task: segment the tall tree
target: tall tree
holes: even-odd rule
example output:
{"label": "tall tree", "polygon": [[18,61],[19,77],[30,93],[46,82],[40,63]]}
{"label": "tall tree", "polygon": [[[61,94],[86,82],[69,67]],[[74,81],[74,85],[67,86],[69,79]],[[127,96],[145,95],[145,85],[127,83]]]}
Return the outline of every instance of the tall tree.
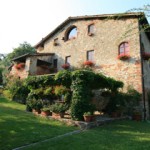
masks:
{"label": "tall tree", "polygon": [[14,58],[22,55],[28,53],[35,53],[35,50],[29,43],[25,42],[21,44],[20,43],[19,47],[13,49],[13,52],[7,55],[7,58],[11,59],[10,60]]}

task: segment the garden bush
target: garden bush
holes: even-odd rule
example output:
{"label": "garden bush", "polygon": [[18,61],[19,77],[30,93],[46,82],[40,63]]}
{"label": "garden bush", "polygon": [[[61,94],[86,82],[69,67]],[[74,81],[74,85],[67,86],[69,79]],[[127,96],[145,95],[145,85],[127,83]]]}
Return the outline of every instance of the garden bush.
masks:
{"label": "garden bush", "polygon": [[5,97],[11,100],[21,103],[25,104],[26,103],[26,99],[27,97],[29,92],[30,92],[24,83],[24,80],[20,80],[19,78],[13,77],[9,77],[7,80],[7,85],[6,83],[5,89],[3,93]]}
{"label": "garden bush", "polygon": [[118,92],[117,94],[111,96],[110,100],[105,110],[105,112],[109,113],[110,115],[113,112],[119,111],[118,110],[127,115],[131,116],[133,113],[134,107],[135,107],[139,106],[139,102],[141,99],[141,94],[137,91],[133,89],[129,88],[131,89],[128,89],[127,93]]}
{"label": "garden bush", "polygon": [[52,86],[55,85],[55,81],[53,76],[45,75],[41,76],[30,76],[25,80],[25,84],[28,88],[28,89],[32,90],[33,89],[42,88],[40,87],[50,86],[48,85]]}
{"label": "garden bush", "polygon": [[71,72],[66,70],[62,70],[64,71],[59,71],[55,76],[55,80],[58,85],[62,85],[68,88],[70,88],[72,81],[71,76]]}
{"label": "garden bush", "polygon": [[50,110],[55,113],[62,113],[68,110],[69,109],[67,105],[65,104],[60,103],[56,103],[50,106]]}
{"label": "garden bush", "polygon": [[[83,114],[86,112],[91,112],[96,109],[92,103],[92,90],[95,89],[106,89],[110,92],[113,93],[117,93],[118,89],[123,87],[123,83],[121,81],[117,81],[112,78],[107,77],[101,74],[94,73],[91,69],[81,69],[73,71],[66,70],[58,72],[55,76],[46,75],[40,76],[31,76],[24,80],[15,79],[15,80],[10,78],[9,84],[6,87],[6,95],[17,101],[23,98],[21,103],[25,103],[27,99],[27,110],[32,110],[30,109],[34,107],[34,104],[41,102],[41,107],[53,104],[55,100],[59,99],[63,96],[64,103],[68,106],[66,107],[70,107],[72,119],[77,120],[82,120],[83,118]],[[46,103],[48,104],[43,104]]]}
{"label": "garden bush", "polygon": [[29,100],[28,99],[27,104],[30,109],[41,110],[39,109],[43,108],[43,104],[41,99],[37,99],[33,98]]}
{"label": "garden bush", "polygon": [[10,91],[5,89],[5,91],[4,89],[2,95],[3,93],[4,97],[10,100],[12,100],[12,95]]}

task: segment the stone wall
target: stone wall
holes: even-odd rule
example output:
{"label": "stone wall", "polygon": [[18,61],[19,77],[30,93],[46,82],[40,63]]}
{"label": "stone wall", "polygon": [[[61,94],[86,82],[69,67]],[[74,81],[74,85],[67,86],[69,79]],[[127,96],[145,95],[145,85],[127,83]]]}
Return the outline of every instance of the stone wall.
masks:
{"label": "stone wall", "polygon": [[[148,94],[150,94],[150,60],[143,60],[143,68],[144,86],[145,90],[144,88],[145,93],[146,107],[147,118],[149,118],[150,114],[149,110],[150,106],[148,99]],[[150,42],[147,36],[144,32],[141,32],[141,39],[143,46],[143,50],[146,52],[150,53]]]}
{"label": "stone wall", "polygon": [[12,69],[11,67],[10,75],[14,76],[15,77],[19,77],[17,78],[23,79],[28,77],[28,71],[26,71],[26,67],[21,69],[16,69],[15,65],[13,65]]}
{"label": "stone wall", "polygon": [[[50,68],[52,64],[53,56],[29,56],[31,57],[27,57],[25,61],[25,67],[20,69],[16,69],[15,65],[18,63],[16,62],[11,69],[10,74],[11,75],[20,77],[22,79],[27,78],[29,74],[30,75],[38,75],[49,74],[51,73],[49,68]],[[45,66],[43,65],[39,66],[37,65],[37,61],[38,59],[41,60],[51,63],[49,66]]]}
{"label": "stone wall", "polygon": [[[62,70],[61,65],[65,63],[65,56],[71,56],[71,65],[75,67],[80,66],[86,59],[87,55],[87,51],[94,50],[94,58],[96,66],[96,71],[104,73],[106,75],[122,81],[125,83],[125,91],[128,86],[132,86],[140,92],[142,91],[141,80],[141,65],[139,40],[138,25],[138,19],[134,18],[120,18],[119,20],[111,19],[103,19],[84,20],[72,21],[61,29],[51,38],[44,43],[44,47],[42,50],[41,48],[37,49],[37,52],[42,53],[55,53],[55,58],[58,58],[58,70]],[[118,53],[118,48],[120,43],[125,42],[123,41],[128,41],[130,46],[130,51],[131,59],[123,61],[117,59]],[[78,31],[77,34],[77,38],[66,41],[62,40],[65,35],[66,30],[72,25],[76,26]],[[95,28],[93,36],[89,36],[87,31],[89,24],[94,24]],[[54,47],[54,39],[58,37],[58,45]]]}

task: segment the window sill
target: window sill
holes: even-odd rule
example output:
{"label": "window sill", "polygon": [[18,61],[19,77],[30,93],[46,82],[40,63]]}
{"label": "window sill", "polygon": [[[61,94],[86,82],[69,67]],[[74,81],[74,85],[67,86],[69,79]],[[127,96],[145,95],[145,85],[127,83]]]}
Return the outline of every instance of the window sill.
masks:
{"label": "window sill", "polygon": [[117,58],[121,60],[127,60],[131,58],[132,57],[128,54],[120,54],[120,56],[119,54]]}

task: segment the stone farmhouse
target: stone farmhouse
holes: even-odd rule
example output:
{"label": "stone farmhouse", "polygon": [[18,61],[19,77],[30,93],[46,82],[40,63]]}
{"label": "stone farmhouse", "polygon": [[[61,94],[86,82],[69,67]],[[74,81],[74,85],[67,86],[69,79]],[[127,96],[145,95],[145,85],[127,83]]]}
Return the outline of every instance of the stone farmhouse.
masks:
{"label": "stone farmhouse", "polygon": [[143,94],[144,109],[148,109],[148,94],[150,91],[150,60],[149,62],[150,55],[150,34],[147,27],[149,25],[144,13],[134,12],[135,13],[112,14],[100,15],[86,16],[70,17],[61,24],[54,30],[35,45],[36,50],[36,54],[27,54],[13,59],[14,64],[11,68],[10,74],[17,75],[21,78],[25,78],[30,75],[36,75],[51,74],[63,69],[62,66],[64,64],[69,64],[70,68],[79,67],[86,61],[91,61],[95,63],[94,69],[96,72],[100,72],[108,76],[112,77],[116,79],[124,82],[124,92],[130,85],[135,89]]}

